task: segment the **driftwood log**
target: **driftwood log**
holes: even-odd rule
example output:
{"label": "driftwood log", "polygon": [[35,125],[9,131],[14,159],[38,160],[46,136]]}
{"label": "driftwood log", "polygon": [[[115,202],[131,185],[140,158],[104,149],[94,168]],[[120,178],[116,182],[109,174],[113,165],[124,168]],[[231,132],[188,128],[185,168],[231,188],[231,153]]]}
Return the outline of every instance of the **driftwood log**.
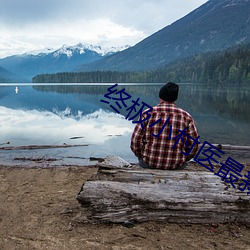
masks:
{"label": "driftwood log", "polygon": [[126,168],[115,168],[101,164],[97,172],[88,181],[84,183],[77,197],[84,210],[85,217],[84,220],[93,223],[114,223],[154,221],[180,223],[223,223],[236,222],[244,224],[250,224],[250,206],[249,197],[246,192],[242,192],[222,181],[219,177],[208,171],[191,171],[187,170],[177,171],[151,170],[145,170],[138,167]]}
{"label": "driftwood log", "polygon": [[[217,147],[221,150],[228,150],[243,151],[250,151],[250,146],[235,145],[225,144],[211,144],[216,147]],[[200,147],[203,145],[199,145]]]}
{"label": "driftwood log", "polygon": [[64,144],[62,145],[35,145],[19,146],[10,146],[0,147],[0,150],[27,150],[44,149],[57,148],[61,148],[78,147],[89,146],[88,144],[72,145],[68,144]]}

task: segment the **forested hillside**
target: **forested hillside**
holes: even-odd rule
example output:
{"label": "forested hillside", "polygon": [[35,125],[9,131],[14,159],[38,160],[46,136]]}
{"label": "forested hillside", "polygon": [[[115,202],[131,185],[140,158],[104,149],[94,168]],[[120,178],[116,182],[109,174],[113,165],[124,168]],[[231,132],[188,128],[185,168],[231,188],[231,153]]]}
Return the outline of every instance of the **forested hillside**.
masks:
{"label": "forested hillside", "polygon": [[222,52],[213,53],[199,54],[190,58],[184,60],[180,60],[165,67],[156,71],[152,72],[151,77],[152,82],[162,81],[165,77],[165,79],[171,79],[178,82],[189,82],[212,83],[229,83],[234,84],[250,83],[250,44],[248,44],[243,46],[231,48]]}
{"label": "forested hillside", "polygon": [[121,71],[119,72],[154,70],[164,66],[169,63],[179,59],[183,59],[197,54],[222,50],[241,44],[246,44],[250,42],[250,20],[249,16],[250,10],[250,0],[210,0],[184,17],[158,31],[130,48],[123,51],[101,59],[89,64],[85,64],[77,68],[76,71],[81,72],[102,70]]}
{"label": "forested hillside", "polygon": [[224,84],[250,84],[250,44],[248,44],[224,50],[226,51],[201,54],[196,55],[187,59],[182,59],[167,65],[167,66],[154,71],[134,72],[119,72],[103,71],[83,72],[75,73],[69,72],[53,74],[45,74],[39,75],[33,78],[33,83],[71,83],[94,83],[115,82],[119,83],[134,82],[148,83],[172,81],[181,82],[217,83]]}

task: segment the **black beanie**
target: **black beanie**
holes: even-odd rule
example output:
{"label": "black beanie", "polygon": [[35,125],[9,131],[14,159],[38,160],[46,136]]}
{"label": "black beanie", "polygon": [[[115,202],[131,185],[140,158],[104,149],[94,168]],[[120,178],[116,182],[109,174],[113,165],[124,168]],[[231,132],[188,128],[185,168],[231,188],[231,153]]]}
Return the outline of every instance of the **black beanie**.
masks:
{"label": "black beanie", "polygon": [[178,93],[179,87],[176,83],[170,82],[168,82],[168,83],[161,87],[160,91],[159,92],[159,97],[163,100],[168,102],[172,102],[176,101],[178,97]]}

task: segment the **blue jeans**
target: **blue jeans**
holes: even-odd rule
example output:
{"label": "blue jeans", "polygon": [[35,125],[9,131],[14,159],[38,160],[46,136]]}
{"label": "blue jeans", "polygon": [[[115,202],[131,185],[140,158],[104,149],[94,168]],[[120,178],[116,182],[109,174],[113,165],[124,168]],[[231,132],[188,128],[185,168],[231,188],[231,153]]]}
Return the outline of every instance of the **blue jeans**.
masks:
{"label": "blue jeans", "polygon": [[[146,163],[140,158],[138,158],[139,162],[139,164],[142,168],[149,169],[157,169],[150,166]],[[166,169],[169,170],[182,170],[186,168],[188,164],[189,163],[185,162],[184,163],[183,165],[178,167],[174,169]]]}

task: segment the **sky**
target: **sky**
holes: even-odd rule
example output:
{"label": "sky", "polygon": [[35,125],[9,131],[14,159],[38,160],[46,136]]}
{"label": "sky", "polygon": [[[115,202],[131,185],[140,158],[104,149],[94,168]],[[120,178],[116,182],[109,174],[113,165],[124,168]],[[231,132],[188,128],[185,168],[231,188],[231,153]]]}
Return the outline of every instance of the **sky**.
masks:
{"label": "sky", "polygon": [[0,0],[0,58],[15,54],[19,54],[51,48],[56,49],[65,44],[70,45],[75,45],[79,42],[107,47],[130,45],[132,46],[145,38],[186,15],[206,2],[207,0],[135,0]]}

